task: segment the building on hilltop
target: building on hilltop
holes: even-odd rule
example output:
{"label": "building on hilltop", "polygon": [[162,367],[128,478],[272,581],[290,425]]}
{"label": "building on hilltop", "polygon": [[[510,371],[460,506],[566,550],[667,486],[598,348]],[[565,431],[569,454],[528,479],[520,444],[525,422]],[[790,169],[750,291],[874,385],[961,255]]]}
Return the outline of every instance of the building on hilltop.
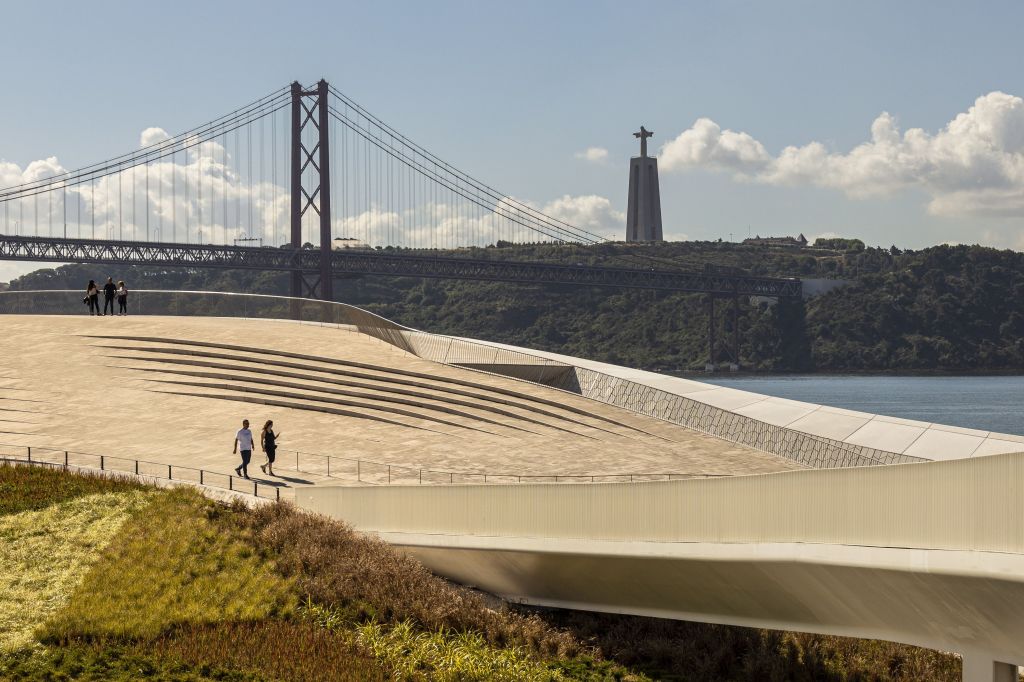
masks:
{"label": "building on hilltop", "polygon": [[748,238],[743,240],[742,244],[749,245],[779,246],[786,247],[807,247],[808,241],[802,233],[798,237],[794,238],[790,236],[780,237],[768,237],[762,238],[758,235],[753,238]]}
{"label": "building on hilltop", "polygon": [[332,242],[332,249],[336,250],[343,249],[356,249],[365,250],[372,249],[372,246],[365,241],[349,237],[335,237]]}

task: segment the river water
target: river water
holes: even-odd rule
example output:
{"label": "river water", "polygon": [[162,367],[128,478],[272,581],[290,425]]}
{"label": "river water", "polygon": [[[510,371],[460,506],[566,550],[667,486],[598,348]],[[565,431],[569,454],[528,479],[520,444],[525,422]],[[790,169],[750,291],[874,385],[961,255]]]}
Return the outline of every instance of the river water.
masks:
{"label": "river water", "polygon": [[712,377],[701,380],[713,384],[790,399],[892,416],[990,431],[1024,435],[1024,376],[862,376],[840,375],[789,375],[765,377],[756,376]]}

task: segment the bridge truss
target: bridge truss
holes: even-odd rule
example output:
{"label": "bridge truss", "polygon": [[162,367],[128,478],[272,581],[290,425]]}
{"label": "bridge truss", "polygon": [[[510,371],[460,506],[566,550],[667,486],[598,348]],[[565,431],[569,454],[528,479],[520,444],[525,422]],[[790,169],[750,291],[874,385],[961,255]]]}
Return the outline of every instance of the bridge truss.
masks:
{"label": "bridge truss", "polygon": [[[790,298],[802,296],[801,280],[715,273],[692,273],[650,268],[628,268],[489,260],[417,254],[388,250],[339,249],[330,253],[330,271],[337,277],[353,275],[383,275],[507,282],[629,288],[711,294],[717,296],[755,296]],[[0,259],[43,262],[84,263],[192,268],[227,268],[300,273],[320,273],[322,261],[321,250],[308,249],[115,241],[105,240],[7,236],[0,235]]]}
{"label": "bridge truss", "polygon": [[[45,262],[123,264],[192,268],[239,268],[290,272],[291,296],[333,299],[333,278],[356,275],[389,275],[490,281],[635,288],[708,294],[710,363],[716,363],[715,297],[732,298],[733,356],[738,363],[738,297],[796,298],[802,294],[800,280],[748,276],[744,273],[710,268],[698,273],[682,271],[677,263],[635,254],[612,255],[623,267],[487,260],[439,255],[469,246],[550,243],[596,245],[610,241],[599,234],[564,220],[557,201],[544,210],[499,190],[452,165],[400,133],[322,79],[308,88],[296,82],[206,123],[171,137],[159,129],[146,129],[136,150],[74,171],[63,170],[53,159],[35,163],[24,171],[21,184],[0,189],[0,259]],[[334,249],[338,238],[349,248]]]}

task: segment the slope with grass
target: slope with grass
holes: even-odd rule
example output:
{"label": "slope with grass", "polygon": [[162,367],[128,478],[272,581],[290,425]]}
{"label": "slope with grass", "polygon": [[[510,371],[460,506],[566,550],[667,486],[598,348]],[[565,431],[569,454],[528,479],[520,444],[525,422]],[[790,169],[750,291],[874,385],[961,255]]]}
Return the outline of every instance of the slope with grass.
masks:
{"label": "slope with grass", "polygon": [[[441,580],[412,559],[337,522],[281,504],[252,509],[211,502],[192,490],[157,490],[126,482],[36,469],[0,466],[1,526],[21,531],[0,533],[0,556],[20,556],[50,576],[53,562],[73,551],[89,556],[64,572],[60,595],[29,620],[3,622],[0,632],[11,643],[0,654],[0,679],[25,680],[289,680],[693,680],[959,680],[960,665],[955,656],[893,644],[601,614],[519,609]],[[104,541],[82,541],[102,525]],[[21,606],[2,602],[4,614]]]}

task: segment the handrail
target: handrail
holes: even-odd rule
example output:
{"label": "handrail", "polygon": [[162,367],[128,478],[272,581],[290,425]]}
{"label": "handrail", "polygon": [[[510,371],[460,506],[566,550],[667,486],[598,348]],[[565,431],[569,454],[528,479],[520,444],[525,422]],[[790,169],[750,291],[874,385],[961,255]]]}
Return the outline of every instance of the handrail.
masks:
{"label": "handrail", "polygon": [[[476,472],[441,470],[295,450],[281,452],[281,462],[285,452],[295,452],[295,471],[342,479],[347,477],[338,475],[343,469],[335,465],[332,474],[332,461],[345,462],[355,466],[354,480],[361,483],[382,484],[371,477],[375,467],[380,473],[380,479],[386,478],[387,484],[397,484],[413,479],[419,484],[493,483],[530,482],[549,480],[556,482],[608,482],[666,480],[678,480],[694,478],[720,478],[734,476],[729,473],[695,472],[635,472],[600,474],[579,473],[535,474]],[[227,478],[227,490],[251,494],[239,488],[245,485],[234,481],[249,480],[253,486],[253,496],[259,497],[259,481],[204,469],[118,456],[102,455],[59,448],[0,443],[0,449],[25,449],[26,457],[20,461],[44,461],[50,464],[68,466],[72,457],[92,458],[99,463],[99,467],[87,467],[103,471],[110,470],[128,474],[149,476],[169,480],[184,480],[173,476],[175,471],[188,471],[197,473],[197,478],[186,482],[212,487],[225,488],[206,482],[210,476]],[[301,467],[301,459],[310,457],[326,459],[326,472]],[[111,469],[106,465],[111,461],[128,462],[133,470]],[[280,500],[280,489],[291,487],[286,484],[276,485],[264,481],[263,486],[275,489],[274,499]],[[58,461],[40,460],[39,452],[57,453]],[[160,474],[142,472],[140,464],[159,469]],[[0,451],[0,458],[6,456]],[[166,470],[167,476],[160,475]]]}
{"label": "handrail", "polygon": [[[185,483],[206,487],[225,489],[236,493],[248,495],[261,499],[270,499],[280,502],[280,490],[282,486],[264,482],[262,487],[274,490],[272,499],[260,495],[260,481],[198,468],[108,455],[99,455],[55,448],[22,445],[0,444],[0,448],[25,448],[25,458],[0,452],[0,461],[35,464],[96,470]],[[98,458],[99,466],[80,465],[70,461],[71,456]],[[111,460],[129,463],[134,466],[133,471],[107,467]],[[63,461],[53,461],[39,457],[40,451],[56,453],[63,456]],[[174,476],[175,471],[190,471],[198,474],[198,480],[193,480]],[[251,494],[243,487],[236,487],[236,480],[248,481],[253,485]],[[140,464],[160,467],[160,473],[154,473],[140,469]],[[227,487],[208,481],[212,474],[214,482],[222,477],[227,479]],[[165,466],[167,476],[161,475]],[[35,459],[33,459],[33,448],[35,448]]]}
{"label": "handrail", "polygon": [[[249,301],[290,305],[284,318],[279,310],[267,311],[277,315],[272,319],[295,319],[301,322],[354,326],[359,331],[421,358],[488,374],[507,375],[484,369],[486,365],[530,366],[543,368],[537,378],[518,376],[520,380],[579,395],[692,429],[710,436],[780,456],[814,468],[828,468],[928,461],[924,459],[890,451],[851,444],[786,427],[775,425],[644,384],[534,354],[528,350],[506,349],[498,345],[412,329],[355,306],[338,302],[296,298],[280,295],[182,290],[176,291],[137,289],[128,295],[149,294],[172,297],[173,311],[163,307],[160,314],[173,314],[180,309],[176,296],[211,296],[242,301],[241,318],[260,311],[245,304]],[[4,299],[22,294],[49,294],[82,295],[82,290],[53,289],[49,290],[11,290],[0,292],[0,314],[5,313]],[[212,313],[230,315],[232,311],[218,310]],[[314,319],[302,319],[306,314],[313,314]]]}
{"label": "handrail", "polygon": [[[440,470],[403,464],[386,463],[369,460],[294,450],[295,455],[296,471],[324,475],[334,478],[343,478],[332,473],[331,462],[336,460],[355,465],[355,481],[364,482],[364,465],[380,468],[382,478],[386,472],[388,485],[400,480],[413,479],[422,485],[426,474],[428,483],[493,483],[527,482],[552,479],[556,482],[607,482],[665,480],[677,480],[697,478],[721,478],[735,476],[731,473],[705,472],[634,472],[612,473],[566,473],[536,474],[477,472]],[[301,468],[301,457],[315,457],[326,459],[326,473]],[[394,474],[400,472],[409,472],[406,476],[398,478]],[[336,465],[334,471],[339,471]]]}

